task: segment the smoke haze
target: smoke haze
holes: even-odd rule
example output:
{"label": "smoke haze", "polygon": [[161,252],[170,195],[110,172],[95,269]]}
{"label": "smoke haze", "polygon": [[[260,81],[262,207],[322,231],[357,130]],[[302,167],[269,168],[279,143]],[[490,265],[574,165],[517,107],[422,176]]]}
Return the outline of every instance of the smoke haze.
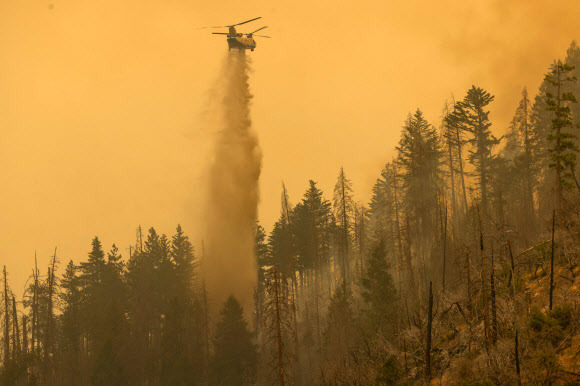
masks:
{"label": "smoke haze", "polygon": [[261,15],[272,39],[258,40],[258,48],[252,53],[253,127],[259,134],[264,157],[261,179],[260,221],[268,231],[279,216],[280,179],[285,181],[291,200],[299,200],[311,177],[328,196],[341,164],[353,182],[357,200],[368,201],[373,183],[399,140],[400,128],[408,113],[420,106],[429,122],[437,125],[445,99],[452,94],[461,99],[472,83],[485,88],[496,96],[490,115],[494,131],[501,134],[509,124],[524,85],[533,97],[552,59],[563,57],[572,39],[580,39],[578,26],[579,0],[551,1],[547,0],[401,1],[332,2],[247,0],[243,3],[220,2],[109,0],[96,1],[62,0],[48,2],[0,0],[0,161],[3,185],[0,195],[0,263],[7,265],[10,283],[21,290],[29,274],[37,249],[39,265],[45,267],[56,245],[63,262],[85,259],[93,236],[99,236],[107,249],[115,242],[127,258],[138,224],[170,235],[179,222],[195,244],[198,255],[201,249],[203,206],[201,174],[206,157],[205,136],[196,136],[205,124],[196,119],[219,66],[226,40],[194,27],[234,23]]}
{"label": "smoke haze", "polygon": [[251,310],[253,291],[256,281],[256,264],[254,254],[254,238],[259,198],[259,188],[258,183],[261,170],[262,157],[257,138],[251,127],[250,108],[251,95],[249,90],[248,77],[250,70],[250,60],[242,50],[230,50],[224,62],[220,77],[210,94],[208,120],[213,125],[217,124],[217,128],[209,128],[215,135],[215,144],[207,181],[208,193],[205,207],[206,237],[206,252],[203,263],[203,268],[209,294],[212,299],[220,304],[231,294],[235,295],[247,311]]}

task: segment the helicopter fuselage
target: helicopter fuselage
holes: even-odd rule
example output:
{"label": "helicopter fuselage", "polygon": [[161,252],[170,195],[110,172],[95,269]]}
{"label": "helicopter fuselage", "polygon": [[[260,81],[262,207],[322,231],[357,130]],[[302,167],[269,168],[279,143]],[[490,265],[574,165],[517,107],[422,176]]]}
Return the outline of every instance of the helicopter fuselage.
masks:
{"label": "helicopter fuselage", "polygon": [[249,49],[253,51],[256,46],[256,42],[253,38],[237,37],[239,36],[233,37],[229,37],[229,35],[227,40],[228,42],[229,49]]}
{"label": "helicopter fuselage", "polygon": [[229,33],[227,36],[228,45],[230,50],[233,49],[249,49],[253,51],[256,47],[256,43],[254,39],[250,36],[244,38],[244,34],[237,33],[234,27],[229,27]]}

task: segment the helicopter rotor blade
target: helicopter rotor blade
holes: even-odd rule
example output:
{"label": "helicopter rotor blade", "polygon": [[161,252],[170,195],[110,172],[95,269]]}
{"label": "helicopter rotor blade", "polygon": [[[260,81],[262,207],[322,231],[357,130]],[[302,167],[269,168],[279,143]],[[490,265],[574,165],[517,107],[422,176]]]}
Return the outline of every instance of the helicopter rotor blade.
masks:
{"label": "helicopter rotor blade", "polygon": [[252,35],[255,36],[267,38],[272,38],[270,36],[260,35]]}
{"label": "helicopter rotor blade", "polygon": [[250,34],[254,34],[254,33],[264,29],[268,27],[269,26],[265,26],[263,27],[262,27],[250,33]]}
{"label": "helicopter rotor blade", "polygon": [[239,23],[232,25],[226,26],[228,27],[232,27],[248,23],[255,20],[259,19],[262,17],[258,17],[253,19],[252,19]]}
{"label": "helicopter rotor blade", "polygon": [[224,33],[216,32],[218,33],[215,32],[211,34],[222,35],[229,35],[229,33]]}
{"label": "helicopter rotor blade", "polygon": [[206,27],[199,27],[195,29],[201,29],[216,28],[226,28],[229,26],[210,26]]}

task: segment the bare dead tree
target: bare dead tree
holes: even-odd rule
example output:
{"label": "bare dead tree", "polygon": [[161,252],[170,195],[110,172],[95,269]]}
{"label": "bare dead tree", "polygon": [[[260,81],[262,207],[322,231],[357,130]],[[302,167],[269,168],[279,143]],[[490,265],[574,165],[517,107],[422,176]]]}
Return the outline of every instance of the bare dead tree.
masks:
{"label": "bare dead tree", "polygon": [[516,286],[516,275],[514,259],[511,246],[511,242],[512,241],[508,240],[508,249],[510,257],[511,274],[512,278],[511,282],[512,288],[512,296],[514,312],[512,321],[515,332],[514,341],[514,351],[516,372],[518,380],[518,384],[521,384],[521,375],[519,355],[519,340],[517,322],[517,313]]}
{"label": "bare dead tree", "polygon": [[7,276],[6,265],[3,269],[4,285],[4,310],[5,320],[4,328],[5,326],[4,335],[4,362],[7,363],[10,361],[10,310],[8,302],[8,293]]}
{"label": "bare dead tree", "polygon": [[431,282],[430,280],[429,293],[428,313],[427,330],[426,344],[425,359],[426,363],[425,372],[425,376],[429,381],[431,378],[431,351],[432,331],[433,305],[432,280]]}
{"label": "bare dead tree", "polygon": [[280,273],[276,267],[271,267],[266,274],[266,299],[264,311],[264,345],[271,348],[272,357],[271,368],[275,371],[279,385],[285,385],[290,379],[290,369],[295,358],[288,346],[290,342],[296,342],[295,338],[294,321],[294,311],[295,307],[291,298],[286,295],[284,289],[287,285],[287,280],[282,273]]}
{"label": "bare dead tree", "polygon": [[554,272],[554,244],[555,222],[555,215],[556,211],[554,208],[553,213],[552,231],[551,240],[551,248],[550,271],[550,275],[549,298],[549,309],[552,310],[553,304],[553,292],[554,286],[553,282]]}
{"label": "bare dead tree", "polygon": [[15,297],[12,293],[12,310],[13,316],[12,314],[13,326],[13,355],[15,359],[18,359],[21,353],[20,338],[20,334],[16,303]]}
{"label": "bare dead tree", "polygon": [[492,333],[492,343],[495,347],[497,341],[498,329],[497,315],[496,304],[496,295],[495,280],[494,257],[493,241],[492,240],[491,253],[491,257],[490,280],[490,291],[491,305],[492,327],[491,325]]}
{"label": "bare dead tree", "polygon": [[484,239],[484,235],[479,205],[477,202],[477,212],[479,223],[479,243],[481,259],[481,293],[483,306],[484,334],[486,351],[489,355],[491,343],[490,342],[489,313],[489,306],[487,296],[485,264]]}

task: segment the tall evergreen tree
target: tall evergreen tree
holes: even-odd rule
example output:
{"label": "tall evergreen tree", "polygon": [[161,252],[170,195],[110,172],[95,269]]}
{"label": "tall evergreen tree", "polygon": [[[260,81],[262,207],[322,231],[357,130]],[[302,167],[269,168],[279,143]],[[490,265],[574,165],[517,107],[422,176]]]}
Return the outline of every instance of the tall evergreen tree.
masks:
{"label": "tall evergreen tree", "polygon": [[63,304],[63,311],[61,317],[61,331],[60,346],[62,350],[63,357],[63,361],[67,363],[68,369],[66,379],[67,384],[79,384],[83,383],[80,365],[82,350],[83,327],[82,312],[82,303],[81,282],[77,273],[77,269],[72,260],[68,264],[65,272],[61,280],[61,300]]}
{"label": "tall evergreen tree", "polygon": [[216,326],[216,333],[214,341],[214,354],[212,360],[212,384],[227,385],[246,385],[253,384],[255,380],[257,360],[256,349],[252,342],[252,337],[243,315],[242,305],[231,295],[224,304],[220,314],[220,318]]}
{"label": "tall evergreen tree", "polygon": [[407,215],[412,219],[414,232],[415,242],[422,260],[423,270],[430,271],[424,264],[431,264],[430,256],[434,233],[435,218],[438,206],[438,193],[440,188],[442,155],[441,145],[435,129],[425,120],[421,111],[418,108],[413,116],[409,115],[403,127],[401,139],[397,148],[398,154],[397,163],[400,167],[399,171],[405,192],[405,206]]}
{"label": "tall evergreen tree", "polygon": [[573,124],[573,120],[570,104],[578,102],[571,91],[565,92],[565,84],[569,82],[573,82],[577,79],[570,74],[573,69],[573,67],[559,60],[551,64],[550,71],[546,74],[545,81],[554,88],[556,94],[546,93],[546,100],[547,110],[553,113],[551,131],[548,137],[551,162],[549,166],[555,170],[556,178],[556,205],[558,209],[562,210],[564,191],[573,186],[574,172],[576,165],[576,155],[578,148],[575,143],[576,136],[574,132],[579,126]]}
{"label": "tall evergreen tree", "polygon": [[491,132],[491,123],[489,119],[489,114],[488,105],[493,101],[494,97],[490,93],[479,87],[473,86],[467,93],[463,100],[455,103],[454,110],[447,119],[451,125],[457,127],[468,134],[467,142],[471,145],[468,158],[470,162],[475,168],[476,179],[479,190],[479,195],[484,214],[488,215],[488,203],[489,185],[493,175],[494,161],[496,156],[493,152],[493,148],[500,142]]}
{"label": "tall evergreen tree", "polygon": [[384,334],[393,333],[396,324],[397,312],[397,295],[393,280],[386,259],[384,245],[382,242],[375,247],[369,259],[367,268],[361,282],[361,295],[367,306],[367,318],[371,325],[374,331],[379,331]]}
{"label": "tall evergreen tree", "polygon": [[539,180],[539,176],[541,164],[541,145],[540,134],[532,124],[532,106],[530,102],[526,87],[522,92],[522,98],[516,110],[506,137],[505,155],[513,164],[513,171],[511,184],[518,187],[523,193],[521,197],[515,197],[517,201],[523,202],[522,209],[523,217],[528,223],[532,223],[535,216],[535,211],[534,196]]}
{"label": "tall evergreen tree", "polygon": [[334,188],[333,205],[334,213],[337,223],[338,229],[340,234],[338,238],[338,252],[340,261],[341,273],[344,280],[350,281],[350,272],[349,245],[351,242],[352,227],[353,223],[354,201],[352,197],[352,183],[345,175],[343,166],[341,168]]}

